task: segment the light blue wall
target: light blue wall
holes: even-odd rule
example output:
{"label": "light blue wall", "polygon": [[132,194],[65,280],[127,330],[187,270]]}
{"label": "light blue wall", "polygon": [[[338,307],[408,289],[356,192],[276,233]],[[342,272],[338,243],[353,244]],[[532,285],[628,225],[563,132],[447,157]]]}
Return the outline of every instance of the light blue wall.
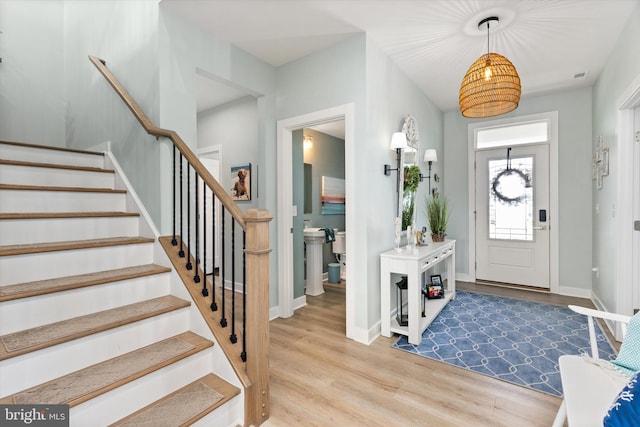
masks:
{"label": "light blue wall", "polygon": [[[559,210],[558,214],[559,250],[559,286],[587,290],[591,289],[591,248],[589,244],[591,237],[591,88],[584,88],[579,90],[521,99],[519,107],[514,111],[500,118],[514,117],[553,111],[558,111]],[[446,194],[454,206],[450,222],[450,236],[458,241],[456,248],[456,269],[458,273],[468,274],[469,254],[469,231],[468,222],[473,206],[468,206],[468,125],[483,120],[463,118],[458,111],[445,113],[445,174],[447,185]]]}
{"label": "light blue wall", "polygon": [[[357,155],[363,158],[358,163],[359,186],[364,195],[358,200],[365,205],[366,213],[366,229],[356,236],[365,250],[363,254],[367,268],[367,277],[363,281],[367,287],[366,301],[368,308],[368,326],[373,327],[380,319],[380,267],[379,254],[393,248],[395,244],[394,221],[396,214],[396,189],[395,172],[386,177],[383,173],[383,164],[395,165],[396,153],[389,148],[392,133],[401,131],[404,119],[409,113],[415,117],[420,137],[420,149],[417,158],[422,159],[426,148],[436,148],[440,162],[434,165],[432,172],[441,173],[441,165],[446,155],[443,151],[444,130],[442,113],[372,41],[367,42],[367,134]],[[426,225],[426,220],[422,209],[424,197],[428,192],[426,180],[418,188],[416,205],[418,214],[417,221],[418,226]],[[428,167],[419,160],[419,165],[425,175]],[[440,191],[444,190],[444,179],[439,184]]]}
{"label": "light blue wall", "polygon": [[[257,111],[256,99],[252,96],[247,96],[214,108],[203,111],[197,114],[197,147],[194,151],[214,145],[221,145],[220,161],[220,184],[229,191],[233,185],[231,177],[231,167],[248,163],[252,165],[251,176],[251,201],[238,201],[238,206],[244,211],[258,206],[259,194],[259,183],[254,177],[258,168]],[[225,281],[231,281],[230,273],[232,262],[230,257],[226,257],[226,274]],[[231,221],[226,221],[225,226],[225,235],[228,239],[232,234]],[[242,235],[236,226],[236,247],[242,247]],[[243,273],[241,263],[236,261],[236,278],[241,278]]]}
{"label": "light blue wall", "polygon": [[[217,145],[221,145],[220,183],[224,188],[230,190],[233,184],[231,178],[230,170],[232,166],[249,163],[252,165],[252,174],[256,172],[256,168],[259,164],[257,131],[257,105],[256,98],[249,96],[197,113],[197,134],[196,151]],[[251,201],[240,201],[239,205],[242,210],[258,207],[259,192],[258,182],[252,182]]]}
{"label": "light blue wall", "polygon": [[614,215],[618,190],[617,179],[618,140],[616,135],[617,111],[621,97],[635,79],[640,77],[640,57],[639,53],[640,31],[640,3],[632,13],[593,90],[593,137],[590,144],[593,148],[598,135],[604,137],[604,145],[610,149],[610,175],[605,177],[602,190],[593,189],[593,203],[599,205],[599,214],[593,214],[593,265],[600,268],[599,278],[594,278],[593,292],[603,302],[606,309],[612,311],[618,311],[617,300],[615,262],[616,257],[617,237],[616,220]]}
{"label": "light blue wall", "polygon": [[160,227],[162,191],[159,184],[161,175],[160,153],[165,142],[159,142],[145,132],[119,97],[88,59],[88,55],[94,55],[106,61],[107,66],[127,89],[153,123],[158,123],[158,6],[155,0],[136,0],[129,2],[96,1],[92,2],[64,1],[64,84],[67,102],[65,119],[67,147],[85,149],[110,143],[111,149],[156,224]]}
{"label": "light blue wall", "polygon": [[[358,168],[349,179],[353,179],[357,188],[366,188],[368,175],[368,142],[366,136],[366,121],[365,72],[366,38],[364,34],[359,34],[339,44],[280,67],[277,72],[278,106],[277,119],[285,119],[350,103],[354,103],[354,145],[359,159]],[[348,231],[358,237],[355,254],[350,259],[351,266],[358,272],[359,281],[354,285],[355,300],[359,302],[355,310],[355,325],[357,329],[367,330],[369,326],[366,301],[369,290],[367,284],[369,267],[366,263],[367,246],[366,241],[368,209],[370,202],[367,198],[367,192],[357,192],[356,200],[349,201],[348,209],[352,209],[354,214],[358,219],[355,229]]]}
{"label": "light blue wall", "polygon": [[2,60],[0,67],[0,140],[55,146],[65,146],[65,123],[64,81],[63,4],[61,0],[41,0],[25,1],[0,1],[0,56]]}
{"label": "light blue wall", "polygon": [[[278,71],[278,118],[286,118],[353,102],[355,106],[355,148],[357,155],[356,171],[347,171],[346,180],[352,180],[357,189],[355,200],[349,200],[347,206],[356,216],[356,229],[348,231],[356,240],[356,251],[349,255],[348,262],[357,273],[358,280],[354,290],[357,305],[355,311],[355,327],[373,334],[380,319],[380,285],[379,254],[394,247],[393,224],[395,213],[395,181],[383,175],[383,165],[394,161],[394,153],[389,148],[391,133],[401,130],[403,120],[407,114],[413,114],[416,118],[422,139],[420,157],[426,148],[436,148],[442,153],[443,135],[442,114],[378,47],[361,33],[345,42],[282,67]],[[421,186],[419,197],[427,191]]]}
{"label": "light blue wall", "polygon": [[[267,209],[272,215],[276,216],[276,157],[275,104],[276,74],[274,68],[225,41],[210,34],[166,10],[160,3],[159,55],[160,115],[160,126],[177,132],[192,149],[196,148],[197,130],[196,98],[196,71],[233,85],[256,98],[257,119],[255,151],[244,153],[246,158],[255,159],[255,184],[259,186],[258,196],[250,206]],[[272,252],[270,258],[270,306],[277,305],[277,252]],[[272,250],[277,247],[276,220],[270,223],[270,240]],[[169,167],[162,178],[162,187],[169,188],[171,184]],[[169,162],[170,153],[166,150],[163,161]],[[170,217],[163,218],[163,224],[170,224]],[[163,212],[170,214],[171,210],[167,207]],[[223,157],[226,150],[223,146]]]}

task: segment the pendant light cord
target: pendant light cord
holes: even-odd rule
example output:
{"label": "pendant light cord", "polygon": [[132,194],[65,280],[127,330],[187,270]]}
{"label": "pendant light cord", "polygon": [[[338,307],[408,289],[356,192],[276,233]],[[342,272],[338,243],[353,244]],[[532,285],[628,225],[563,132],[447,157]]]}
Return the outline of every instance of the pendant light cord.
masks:
{"label": "pendant light cord", "polygon": [[490,25],[490,21],[487,21],[487,55],[489,55],[490,51],[490,44],[489,46],[490,40],[490,36],[489,31]]}

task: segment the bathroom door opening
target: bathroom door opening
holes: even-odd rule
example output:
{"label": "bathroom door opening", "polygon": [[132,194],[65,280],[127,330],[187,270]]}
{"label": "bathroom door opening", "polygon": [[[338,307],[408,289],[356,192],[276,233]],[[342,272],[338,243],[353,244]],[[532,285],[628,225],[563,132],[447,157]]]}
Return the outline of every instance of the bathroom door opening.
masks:
{"label": "bathroom door opening", "polygon": [[[306,296],[294,300],[293,255],[293,223],[296,216],[303,217],[303,206],[294,206],[292,185],[293,181],[293,166],[292,159],[293,135],[294,131],[340,120],[344,120],[345,134],[344,141],[345,163],[345,194],[348,201],[355,191],[354,184],[350,178],[355,168],[355,152],[353,138],[354,133],[353,114],[353,104],[348,104],[321,111],[278,121],[277,128],[278,160],[278,174],[277,178],[278,186],[278,268],[279,274],[278,287],[279,317],[290,317],[294,314],[294,310],[306,304]],[[345,326],[347,338],[355,339],[355,308],[354,273],[355,269],[354,262],[348,262],[346,266],[346,283],[345,296],[346,318]],[[349,238],[350,230],[354,230],[355,214],[347,208],[345,214],[345,222],[347,254],[353,253],[355,243]]]}

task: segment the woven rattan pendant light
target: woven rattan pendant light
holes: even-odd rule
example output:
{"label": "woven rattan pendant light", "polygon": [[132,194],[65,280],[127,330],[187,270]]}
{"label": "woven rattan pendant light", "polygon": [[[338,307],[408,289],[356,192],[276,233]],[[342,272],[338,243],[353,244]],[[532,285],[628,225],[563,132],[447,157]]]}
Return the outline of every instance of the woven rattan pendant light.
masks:
{"label": "woven rattan pendant light", "polygon": [[478,28],[487,27],[487,53],[478,58],[469,68],[462,81],[459,94],[459,102],[460,110],[463,116],[473,118],[480,118],[496,116],[509,112],[517,108],[520,99],[521,87],[519,75],[511,62],[503,56],[489,51],[489,30],[491,23],[499,23],[499,18],[494,16],[486,18],[479,22]]}

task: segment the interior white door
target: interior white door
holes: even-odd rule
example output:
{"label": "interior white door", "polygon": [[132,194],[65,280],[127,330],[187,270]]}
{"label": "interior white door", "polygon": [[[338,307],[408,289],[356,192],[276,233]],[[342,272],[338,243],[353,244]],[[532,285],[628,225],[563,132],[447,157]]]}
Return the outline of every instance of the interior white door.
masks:
{"label": "interior white door", "polygon": [[476,152],[476,280],[514,284],[546,288],[550,288],[549,227],[549,195],[549,144],[537,144],[510,148],[504,147]]}
{"label": "interior white door", "polygon": [[[206,248],[206,261],[204,258],[205,245],[200,245],[200,258],[206,262],[207,269],[207,273],[212,273],[212,268],[219,267],[220,239],[220,204],[216,197],[214,204],[214,199],[211,190],[204,191],[203,186],[200,186],[200,200],[205,200],[206,208],[206,213],[202,212],[204,204],[200,204],[200,218],[203,218],[207,225]],[[201,158],[199,159],[215,179],[219,181],[219,159]],[[200,241],[204,243],[204,228],[202,222],[199,226],[200,234]],[[212,228],[214,213],[215,211],[215,234]]]}

